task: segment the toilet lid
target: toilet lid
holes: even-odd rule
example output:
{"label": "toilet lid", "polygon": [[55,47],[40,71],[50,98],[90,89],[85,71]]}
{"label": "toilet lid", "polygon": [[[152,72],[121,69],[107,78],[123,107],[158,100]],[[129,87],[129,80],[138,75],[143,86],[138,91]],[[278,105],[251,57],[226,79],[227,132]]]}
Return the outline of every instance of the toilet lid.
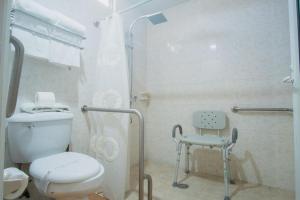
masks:
{"label": "toilet lid", "polygon": [[83,154],[72,152],[65,152],[63,153],[57,154],[43,158],[38,159],[32,162],[30,169],[30,173],[33,177],[43,181],[55,183],[69,183],[80,182],[88,179],[93,177],[99,173],[103,169],[102,165],[98,161],[91,157]]}

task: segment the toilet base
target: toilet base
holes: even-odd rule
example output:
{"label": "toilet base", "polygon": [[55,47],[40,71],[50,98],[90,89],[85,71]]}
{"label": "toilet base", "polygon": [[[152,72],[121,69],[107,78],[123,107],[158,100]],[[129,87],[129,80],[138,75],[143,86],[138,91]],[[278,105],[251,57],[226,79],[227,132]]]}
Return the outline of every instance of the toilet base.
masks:
{"label": "toilet base", "polygon": [[42,187],[43,185],[43,181],[36,179],[34,179],[34,183],[39,192],[45,196],[49,197],[56,200],[89,200],[88,195],[97,192],[102,191],[101,185],[102,185],[103,176],[103,171],[101,170],[98,175],[95,176],[82,182],[61,184],[59,183],[50,183],[48,186],[46,191],[43,190],[46,188]]}
{"label": "toilet base", "polygon": [[89,198],[87,197],[80,197],[82,198],[78,197],[79,198],[73,197],[66,197],[64,198],[58,198],[55,200],[89,200]]}

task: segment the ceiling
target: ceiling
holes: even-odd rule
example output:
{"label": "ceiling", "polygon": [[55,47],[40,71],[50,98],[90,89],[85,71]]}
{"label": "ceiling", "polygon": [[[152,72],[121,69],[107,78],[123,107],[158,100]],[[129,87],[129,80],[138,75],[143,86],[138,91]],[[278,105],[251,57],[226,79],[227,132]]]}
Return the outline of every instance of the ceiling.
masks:
{"label": "ceiling", "polygon": [[[163,11],[163,10],[177,5],[191,0],[149,0],[150,2],[144,4],[130,11],[123,14],[123,15],[128,16],[139,16],[144,14],[155,13],[153,12]],[[111,15],[113,10],[109,7],[104,6],[101,2],[101,0],[94,0],[90,2],[93,3],[93,6],[97,6],[101,11],[100,13],[99,11],[99,17],[104,18]],[[148,1],[146,0],[116,0],[117,2],[117,10],[120,11],[137,4],[143,2]]]}
{"label": "ceiling", "polygon": [[[189,1],[190,0],[153,0],[148,3],[137,8],[136,9],[143,13],[147,13],[152,12],[159,11],[172,7],[181,3]],[[122,10],[132,5],[136,4],[140,2],[144,2],[146,0],[119,0],[119,4],[118,9],[121,10]]]}

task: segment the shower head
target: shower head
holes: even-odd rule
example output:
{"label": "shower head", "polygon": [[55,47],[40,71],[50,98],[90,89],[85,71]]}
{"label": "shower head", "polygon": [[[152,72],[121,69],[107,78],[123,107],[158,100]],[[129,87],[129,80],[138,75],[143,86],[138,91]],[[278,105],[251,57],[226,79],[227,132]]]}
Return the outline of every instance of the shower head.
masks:
{"label": "shower head", "polygon": [[153,14],[147,15],[148,20],[154,25],[157,25],[162,23],[167,22],[167,18],[165,16],[162,12],[158,12]]}
{"label": "shower head", "polygon": [[157,25],[162,23],[167,22],[167,18],[165,16],[162,12],[156,12],[156,13],[145,15],[139,17],[132,22],[129,29],[129,33],[131,36],[133,31],[135,24],[136,26],[136,23],[142,20],[147,19],[154,25]]}

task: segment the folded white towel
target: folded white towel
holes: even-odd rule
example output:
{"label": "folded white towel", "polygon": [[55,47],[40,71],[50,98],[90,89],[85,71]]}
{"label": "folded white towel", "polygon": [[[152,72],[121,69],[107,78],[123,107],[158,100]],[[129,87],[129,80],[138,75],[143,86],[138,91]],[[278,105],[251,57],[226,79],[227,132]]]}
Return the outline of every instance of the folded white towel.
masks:
{"label": "folded white towel", "polygon": [[[82,42],[82,37],[84,37],[86,30],[85,26],[66,16],[56,11],[48,9],[32,0],[14,0],[13,8],[18,11],[22,12],[15,12],[15,25],[19,26],[13,26],[12,34],[23,42],[26,54],[35,57],[45,59],[52,63],[69,66],[80,67],[80,48],[74,46],[80,46]],[[48,37],[42,35],[48,35],[74,45],[72,46],[56,40],[52,40]],[[60,28],[54,28],[45,23],[42,23],[38,18],[51,24],[55,25]],[[27,30],[33,30],[39,33],[34,33]],[[25,13],[30,15],[23,14]]]}
{"label": "folded white towel", "polygon": [[59,42],[53,41],[50,42],[49,62],[57,64],[65,65],[67,66],[80,67],[80,49],[75,47],[64,44]]}
{"label": "folded white towel", "polygon": [[41,19],[46,21],[52,24],[54,24],[69,30],[78,34],[79,35],[84,36],[86,31],[86,30],[85,26],[84,26],[72,19],[56,11],[51,10],[39,4],[32,0],[31,1],[25,0],[15,0],[13,6],[14,9],[20,10]]}
{"label": "folded white towel", "polygon": [[34,114],[34,113],[49,112],[70,112],[70,107],[62,104],[56,103],[55,105],[49,106],[39,106],[33,103],[26,103],[21,105],[21,111],[24,112]]}
{"label": "folded white towel", "polygon": [[53,11],[39,4],[34,1],[22,0],[14,0],[13,7],[15,9],[20,10],[24,12],[32,15],[36,17],[46,21],[53,24],[57,22],[57,16],[53,14]]}
{"label": "folded white towel", "polygon": [[27,55],[38,58],[44,59],[48,59],[49,55],[49,49],[50,41],[47,39],[40,36],[36,35],[24,30],[23,30],[16,27],[12,29],[12,34],[16,37],[21,40],[24,46],[25,51],[26,55]]}
{"label": "folded white towel", "polygon": [[56,15],[56,25],[58,25],[60,27],[71,30],[72,32],[76,33],[81,36],[84,36],[86,32],[86,27],[70,18],[58,12],[56,12],[54,11]]}

